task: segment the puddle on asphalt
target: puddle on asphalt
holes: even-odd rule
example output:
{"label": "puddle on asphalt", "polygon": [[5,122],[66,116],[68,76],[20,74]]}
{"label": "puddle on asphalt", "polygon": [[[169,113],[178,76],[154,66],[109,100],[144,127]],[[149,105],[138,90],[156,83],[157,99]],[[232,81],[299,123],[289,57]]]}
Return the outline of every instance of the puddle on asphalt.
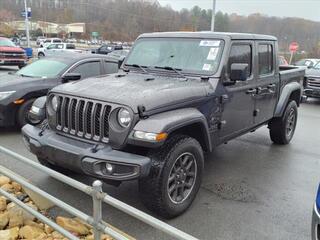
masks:
{"label": "puddle on asphalt", "polygon": [[214,194],[223,199],[228,200],[243,202],[254,202],[258,201],[254,193],[245,181],[240,181],[238,182],[219,183],[212,185],[208,185],[201,187],[204,189]]}

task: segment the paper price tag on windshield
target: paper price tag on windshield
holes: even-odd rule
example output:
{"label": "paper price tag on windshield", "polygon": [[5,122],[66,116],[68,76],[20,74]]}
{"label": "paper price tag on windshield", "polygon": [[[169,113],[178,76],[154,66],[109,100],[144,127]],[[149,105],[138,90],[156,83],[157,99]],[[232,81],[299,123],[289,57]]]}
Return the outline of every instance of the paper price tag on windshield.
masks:
{"label": "paper price tag on windshield", "polygon": [[210,71],[212,66],[211,64],[204,64],[202,70],[206,71]]}
{"label": "paper price tag on windshield", "polygon": [[220,45],[220,41],[214,41],[210,40],[212,41],[208,40],[203,40],[200,42],[200,46],[209,47],[219,47]]}
{"label": "paper price tag on windshield", "polygon": [[219,50],[220,49],[216,47],[214,48],[210,48],[209,54],[208,55],[207,60],[215,61],[217,57]]}

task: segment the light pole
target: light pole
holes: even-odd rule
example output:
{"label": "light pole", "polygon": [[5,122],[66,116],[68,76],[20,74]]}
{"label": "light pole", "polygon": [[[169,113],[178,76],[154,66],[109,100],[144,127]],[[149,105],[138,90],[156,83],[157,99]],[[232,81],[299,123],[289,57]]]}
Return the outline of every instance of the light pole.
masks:
{"label": "light pole", "polygon": [[212,30],[214,33],[215,27],[215,20],[216,6],[216,0],[213,0],[212,16],[211,28],[211,32]]}
{"label": "light pole", "polygon": [[29,30],[29,26],[28,11],[27,4],[26,0],[24,0],[25,16],[25,25],[26,31],[27,45],[28,49],[30,46],[30,39]]}

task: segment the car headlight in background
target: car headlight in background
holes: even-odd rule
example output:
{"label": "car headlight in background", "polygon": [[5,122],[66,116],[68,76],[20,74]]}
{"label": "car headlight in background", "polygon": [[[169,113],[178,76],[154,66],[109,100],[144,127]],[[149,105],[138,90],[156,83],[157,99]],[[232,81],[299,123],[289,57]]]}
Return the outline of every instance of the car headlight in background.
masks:
{"label": "car headlight in background", "polygon": [[0,101],[7,98],[16,92],[17,91],[9,91],[5,92],[0,92]]}
{"label": "car headlight in background", "polygon": [[56,112],[58,109],[58,100],[57,96],[53,96],[55,97],[52,97],[51,101],[51,105],[52,109]]}
{"label": "car headlight in background", "polygon": [[118,122],[122,127],[126,128],[131,124],[132,120],[132,118],[129,111],[127,109],[123,108],[121,108],[118,112]]}

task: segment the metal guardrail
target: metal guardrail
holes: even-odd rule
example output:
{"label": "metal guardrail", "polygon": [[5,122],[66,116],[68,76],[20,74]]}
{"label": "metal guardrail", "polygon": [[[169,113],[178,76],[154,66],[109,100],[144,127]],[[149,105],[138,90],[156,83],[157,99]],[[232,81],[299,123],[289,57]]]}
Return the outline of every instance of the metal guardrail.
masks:
{"label": "metal guardrail", "polygon": [[[153,217],[137,209],[110,196],[102,191],[102,182],[98,180],[93,183],[92,187],[75,180],[31,160],[12,151],[0,146],[0,152],[47,174],[53,178],[83,192],[84,193],[91,196],[93,200],[93,216],[90,216],[71,206],[28,182],[8,169],[0,165],[0,173],[10,178],[14,181],[18,183],[52,202],[54,204],[72,215],[80,219],[93,227],[95,240],[100,240],[102,232],[103,233],[107,234],[117,240],[128,240],[128,237],[121,234],[108,226],[102,219],[102,202],[106,203],[123,212],[179,240],[196,240],[198,239]],[[5,191],[0,188],[0,195],[2,195],[22,208],[63,235],[67,238],[73,240],[77,240],[79,239],[54,222]]]}

